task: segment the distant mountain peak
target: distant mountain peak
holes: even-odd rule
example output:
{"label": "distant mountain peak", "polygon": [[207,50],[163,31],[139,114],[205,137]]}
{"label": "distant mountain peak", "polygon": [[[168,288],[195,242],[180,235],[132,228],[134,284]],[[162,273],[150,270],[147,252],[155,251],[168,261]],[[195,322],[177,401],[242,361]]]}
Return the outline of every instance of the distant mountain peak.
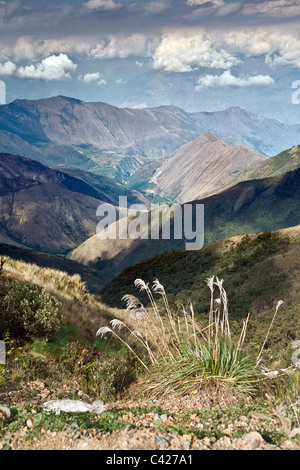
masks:
{"label": "distant mountain peak", "polygon": [[245,174],[267,160],[263,155],[242,145],[234,147],[218,137],[214,132],[208,131],[193,141],[181,147],[157,170],[152,179],[154,185],[154,192],[159,196],[175,200],[180,203],[184,202],[188,202],[199,197],[203,198],[220,191],[242,179]]}

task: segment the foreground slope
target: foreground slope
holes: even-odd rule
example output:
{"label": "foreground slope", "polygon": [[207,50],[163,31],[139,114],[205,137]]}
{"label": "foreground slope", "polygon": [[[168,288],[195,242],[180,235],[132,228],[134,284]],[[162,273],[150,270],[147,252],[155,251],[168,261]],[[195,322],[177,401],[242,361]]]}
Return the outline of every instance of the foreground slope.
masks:
{"label": "foreground slope", "polygon": [[105,281],[101,274],[81,264],[61,256],[56,255],[25,248],[25,247],[2,243],[0,243],[0,256],[8,257],[12,260],[21,261],[25,263],[37,265],[40,268],[47,268],[64,272],[70,276],[79,275],[91,293],[99,293],[99,288]]}

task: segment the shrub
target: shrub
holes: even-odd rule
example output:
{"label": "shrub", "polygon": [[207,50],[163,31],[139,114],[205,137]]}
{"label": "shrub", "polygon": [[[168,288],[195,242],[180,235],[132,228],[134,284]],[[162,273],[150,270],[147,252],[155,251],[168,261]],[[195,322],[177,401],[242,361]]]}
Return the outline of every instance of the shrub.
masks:
{"label": "shrub", "polygon": [[7,283],[6,288],[6,293],[2,299],[0,323],[0,331],[3,335],[8,331],[12,339],[16,339],[20,341],[37,338],[47,338],[57,332],[60,328],[62,324],[62,319],[59,310],[60,305],[58,301],[41,287],[33,284],[29,284],[21,281],[12,281]]}
{"label": "shrub", "polygon": [[103,356],[94,361],[87,364],[81,372],[81,386],[85,393],[92,393],[104,400],[120,396],[122,393],[136,378],[134,370],[130,363],[124,359]]}

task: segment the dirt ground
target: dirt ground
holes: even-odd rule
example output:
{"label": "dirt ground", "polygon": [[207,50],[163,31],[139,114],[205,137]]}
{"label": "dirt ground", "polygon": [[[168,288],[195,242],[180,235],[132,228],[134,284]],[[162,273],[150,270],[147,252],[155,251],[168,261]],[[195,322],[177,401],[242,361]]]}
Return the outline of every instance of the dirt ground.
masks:
{"label": "dirt ground", "polygon": [[[127,396],[125,400],[109,404],[105,403],[105,407],[115,425],[108,431],[96,426],[98,421],[102,419],[104,415],[93,415],[93,425],[88,428],[80,425],[68,412],[68,419],[61,429],[54,430],[41,420],[43,403],[54,398],[41,381],[28,384],[28,389],[32,391],[30,403],[20,397],[20,390],[16,390],[0,396],[0,407],[22,410],[19,415],[5,419],[5,413],[0,416],[0,432],[2,425],[2,438],[0,433],[0,449],[23,450],[134,450],[192,451],[205,450],[300,450],[300,440],[296,437],[297,429],[293,430],[291,436],[284,434],[283,423],[279,417],[269,412],[267,407],[265,412],[251,410],[251,398],[245,400],[244,405],[239,408],[237,405],[239,398],[226,393],[219,399],[211,393],[200,393],[182,397],[168,396],[159,400],[148,399],[132,400]],[[283,435],[279,442],[275,443],[265,437],[274,435]],[[225,413],[228,407],[232,410],[236,405],[236,410],[232,415]],[[206,430],[200,438],[194,430],[202,430]],[[181,433],[175,430],[184,422]],[[88,398],[81,395],[80,400]],[[213,435],[217,431],[217,438]]]}

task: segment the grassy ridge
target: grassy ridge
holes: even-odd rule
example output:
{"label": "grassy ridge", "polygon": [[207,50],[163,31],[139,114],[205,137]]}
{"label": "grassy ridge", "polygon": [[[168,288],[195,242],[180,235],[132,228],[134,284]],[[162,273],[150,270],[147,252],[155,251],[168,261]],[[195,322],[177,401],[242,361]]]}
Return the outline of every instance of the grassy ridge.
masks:
{"label": "grassy ridge", "polygon": [[85,282],[89,290],[93,293],[97,293],[99,290],[99,286],[105,282],[105,278],[99,273],[77,262],[64,257],[28,249],[5,244],[0,244],[0,256],[7,256],[14,260],[21,260],[27,263],[35,264],[42,268],[48,268],[65,272],[71,276],[77,274],[81,276],[83,282]]}
{"label": "grassy ridge", "polygon": [[263,163],[246,175],[246,179],[258,179],[277,176],[281,175],[289,171],[292,171],[300,167],[300,146],[298,145],[282,152],[274,157],[269,158]]}

